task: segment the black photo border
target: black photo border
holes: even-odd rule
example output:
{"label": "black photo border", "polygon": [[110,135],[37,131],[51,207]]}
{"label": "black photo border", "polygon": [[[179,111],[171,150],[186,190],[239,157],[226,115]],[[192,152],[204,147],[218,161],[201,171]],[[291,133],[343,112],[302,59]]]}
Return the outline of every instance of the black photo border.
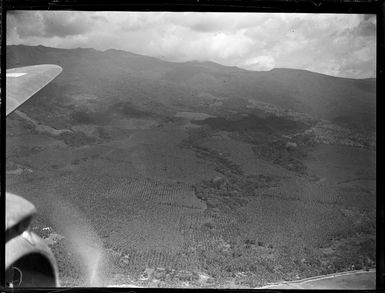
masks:
{"label": "black photo border", "polygon": [[[1,194],[0,199],[1,203],[0,208],[2,228],[2,239],[4,239],[5,229],[5,157],[6,151],[5,139],[6,135],[5,118],[5,98],[6,94],[5,87],[6,57],[6,17],[7,11],[14,10],[67,10],[90,11],[167,11],[180,12],[184,11],[205,12],[265,12],[288,13],[335,13],[358,14],[377,14],[377,36],[376,101],[376,170],[377,174],[376,187],[377,196],[376,207],[376,255],[377,259],[376,270],[376,284],[377,290],[385,289],[385,214],[384,199],[385,189],[384,164],[385,160],[384,153],[384,133],[385,85],[385,0],[173,0],[166,1],[142,0],[26,0],[0,0],[1,22],[1,75],[0,142],[0,154],[1,158],[0,171],[0,188]],[[1,241],[0,258],[1,265],[0,274],[0,284],[1,292],[61,292],[65,291],[76,292],[153,292],[155,288],[35,288],[6,288],[4,276],[5,270],[5,242]],[[253,292],[257,290],[249,289],[155,289],[161,292],[197,291],[224,292]],[[286,290],[262,290],[263,291],[278,292]]]}

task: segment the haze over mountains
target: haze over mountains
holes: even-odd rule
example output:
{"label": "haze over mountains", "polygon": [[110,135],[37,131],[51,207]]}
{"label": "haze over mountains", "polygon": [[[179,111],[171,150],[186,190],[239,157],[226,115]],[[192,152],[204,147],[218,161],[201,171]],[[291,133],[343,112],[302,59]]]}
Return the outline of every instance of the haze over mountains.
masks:
{"label": "haze over mountains", "polygon": [[158,104],[158,110],[163,106],[177,105],[183,97],[183,103],[187,102],[192,106],[198,106],[202,99],[212,99],[218,103],[206,108],[207,113],[226,108],[226,104],[231,103],[231,108],[238,107],[245,108],[252,101],[260,101],[297,112],[306,114],[315,119],[325,119],[340,125],[362,132],[373,132],[375,124],[375,79],[358,79],[338,78],[303,70],[289,69],[275,69],[263,72],[248,71],[235,67],[229,67],[211,62],[200,62],[194,61],[182,63],[168,62],[155,58],[112,49],[103,52],[92,49],[61,49],[39,46],[35,47],[19,45],[7,46],[7,68],[30,65],[50,63],[60,65],[63,69],[62,75],[54,82],[57,89],[51,97],[58,102],[58,95],[65,96],[69,92],[87,92],[101,97],[120,100],[135,99],[139,104],[149,99]]}

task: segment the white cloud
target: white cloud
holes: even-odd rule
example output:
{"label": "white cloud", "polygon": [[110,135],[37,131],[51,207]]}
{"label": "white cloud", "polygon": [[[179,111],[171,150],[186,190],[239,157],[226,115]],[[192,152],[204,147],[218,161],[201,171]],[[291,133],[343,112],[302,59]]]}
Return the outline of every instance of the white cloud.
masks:
{"label": "white cloud", "polygon": [[364,77],[372,76],[375,71],[375,17],[369,15],[319,14],[207,13],[186,12],[182,13],[158,12],[95,12],[51,11],[25,11],[8,14],[7,40],[8,44],[18,44],[54,46],[63,48],[90,47],[100,50],[114,48],[157,57],[172,61],[207,60],[231,66],[237,66],[254,70],[265,70],[275,67],[301,68],[322,73],[341,76]]}
{"label": "white cloud", "polygon": [[270,70],[274,68],[275,66],[275,61],[273,57],[271,56],[257,56],[259,57],[254,57],[249,59],[245,61],[243,68],[250,70],[263,71]]}
{"label": "white cloud", "polygon": [[233,57],[239,57],[247,53],[252,46],[253,42],[250,38],[245,37],[241,34],[231,34],[231,35],[223,33],[219,33],[212,36],[209,40],[205,39],[209,45],[209,49],[212,55],[218,55],[222,59],[230,59]]}

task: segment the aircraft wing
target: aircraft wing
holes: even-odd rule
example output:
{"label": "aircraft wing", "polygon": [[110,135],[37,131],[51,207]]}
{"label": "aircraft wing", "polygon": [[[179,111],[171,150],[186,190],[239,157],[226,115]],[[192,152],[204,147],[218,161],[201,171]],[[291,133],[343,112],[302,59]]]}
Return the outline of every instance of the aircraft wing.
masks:
{"label": "aircraft wing", "polygon": [[[59,285],[57,264],[53,254],[47,244],[38,236],[29,230],[29,226],[32,218],[36,211],[35,205],[16,195],[6,192],[6,255],[5,259],[6,263],[6,285],[12,287],[19,282],[18,286],[27,287],[33,287],[37,286],[48,287],[56,287]],[[62,70],[61,66],[53,65],[36,65],[34,66],[21,67],[7,70],[6,75],[6,117],[31,97],[56,77]],[[19,274],[17,278],[17,271]]]}
{"label": "aircraft wing", "polygon": [[50,65],[39,65],[22,67],[6,70],[6,114],[7,116],[15,110],[26,101],[51,81],[59,74],[61,73],[62,69],[59,65]]}

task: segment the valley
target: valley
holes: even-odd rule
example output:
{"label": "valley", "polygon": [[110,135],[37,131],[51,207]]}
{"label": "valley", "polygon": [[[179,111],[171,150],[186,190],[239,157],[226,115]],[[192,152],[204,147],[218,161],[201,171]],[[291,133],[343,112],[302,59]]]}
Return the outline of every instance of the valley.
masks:
{"label": "valley", "polygon": [[[6,190],[30,200],[39,209],[31,228],[48,242],[58,261],[61,285],[72,287],[85,285],[159,287],[252,288],[282,281],[295,280],[329,273],[375,268],[376,253],[376,158],[374,121],[375,97],[375,81],[334,78],[309,72],[285,69],[277,69],[267,72],[254,72],[207,63],[173,63],[116,50],[101,52],[90,49],[67,50],[42,47],[8,46],[7,67],[30,65],[29,62],[58,64],[63,67],[63,74],[7,118]],[[324,82],[329,85],[323,93],[318,92]],[[352,97],[346,108],[345,100]]]}

